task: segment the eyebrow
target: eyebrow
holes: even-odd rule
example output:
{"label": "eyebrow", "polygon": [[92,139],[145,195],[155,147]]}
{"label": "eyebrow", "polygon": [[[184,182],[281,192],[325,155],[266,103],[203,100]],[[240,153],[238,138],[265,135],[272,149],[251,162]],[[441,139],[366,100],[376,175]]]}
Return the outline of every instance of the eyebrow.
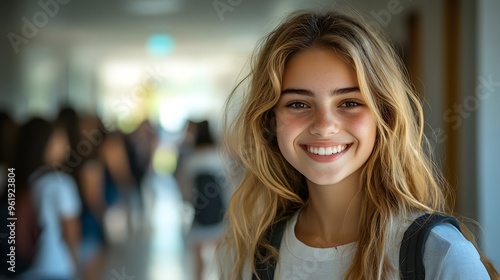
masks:
{"label": "eyebrow", "polygon": [[[291,88],[287,89],[286,89],[281,92],[281,95],[286,94],[295,94],[309,96],[313,97],[316,95],[311,91],[306,89],[302,89]],[[359,87],[355,86],[356,87],[351,87],[341,88],[333,90],[330,94],[333,95],[341,95],[350,93],[358,91],[359,93]]]}

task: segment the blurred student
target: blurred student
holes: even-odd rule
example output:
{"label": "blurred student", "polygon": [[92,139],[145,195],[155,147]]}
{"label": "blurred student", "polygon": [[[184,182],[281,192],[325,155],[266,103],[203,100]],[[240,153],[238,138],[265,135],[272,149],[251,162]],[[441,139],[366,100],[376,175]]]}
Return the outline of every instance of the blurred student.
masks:
{"label": "blurred student", "polygon": [[130,163],[130,169],[136,183],[140,187],[141,183],[151,166],[151,161],[158,142],[158,138],[157,133],[153,125],[147,120],[143,120],[136,129],[125,137],[125,142],[126,150]]}
{"label": "blurred student", "polygon": [[130,207],[130,221],[132,224],[132,229],[134,230],[138,228],[138,226],[144,225],[148,218],[149,217],[145,217],[145,209],[143,193],[147,190],[144,189],[144,180],[151,170],[151,166],[152,158],[158,142],[158,137],[155,128],[149,120],[143,120],[134,131],[124,136],[125,151],[129,162],[129,167],[132,177],[133,177],[134,187],[131,191],[129,199]]}
{"label": "blurred student", "polygon": [[6,189],[7,175],[7,168],[11,167],[14,159],[14,152],[16,137],[17,129],[17,125],[10,115],[4,112],[0,112],[0,176],[0,197]]}
{"label": "blurred student", "polygon": [[217,245],[221,237],[223,230],[223,226],[222,222],[226,207],[228,194],[228,190],[223,173],[223,165],[214,140],[211,134],[208,121],[203,121],[196,124],[196,129],[189,130],[195,133],[193,150],[186,155],[182,163],[179,167],[178,179],[183,199],[193,204],[195,212],[193,225],[187,237],[187,241],[192,248],[194,254],[196,274],[194,279],[201,280],[205,270],[202,252],[205,247],[211,245]]}
{"label": "blurred student", "polygon": [[191,120],[189,120],[185,125],[185,127],[178,145],[178,149],[177,166],[173,174],[176,180],[181,180],[180,175],[180,167],[184,165],[184,161],[190,154],[194,148],[194,144],[197,131],[197,123]]}
{"label": "blurred student", "polygon": [[59,170],[63,168],[68,152],[68,135],[61,123],[57,123],[53,126],[41,119],[35,118],[26,123],[20,131],[16,156],[16,178],[19,178],[18,186],[28,186],[32,192],[35,207],[37,211],[37,218],[41,231],[33,262],[28,271],[23,275],[21,279],[36,279],[40,280],[49,279],[74,279],[78,273],[78,247],[80,240],[80,227],[79,216],[81,207],[76,184],[71,176]]}
{"label": "blurred student", "polygon": [[104,165],[99,155],[99,150],[104,138],[104,129],[98,117],[94,116],[88,116],[81,118],[80,123],[81,132],[79,141],[88,146],[89,151],[82,156],[81,165],[76,176],[82,204],[81,223],[82,221],[82,240],[80,248],[80,255],[84,279],[92,280],[101,277],[104,268],[106,248],[107,243],[105,238],[103,221],[106,209],[104,185]]}
{"label": "blurred student", "polygon": [[103,177],[104,183],[104,199],[106,207],[106,212],[104,216],[104,221],[105,237],[108,242],[115,244],[126,242],[134,232],[132,225],[132,203],[135,186],[135,181],[130,168],[130,160],[126,151],[125,138],[122,132],[115,131],[105,133],[103,141],[99,149],[99,156],[102,161],[104,169]]}
{"label": "blurred student", "polygon": [[[17,132],[17,124],[6,112],[0,112],[0,210],[0,244],[0,261],[1,265],[0,275],[5,276],[13,276],[18,275],[7,269],[11,267],[9,263],[11,251],[12,240],[4,238],[10,236],[10,228],[8,227],[10,215],[8,210],[11,202],[10,198],[14,198],[19,212],[26,209],[22,206],[26,200],[31,216],[35,213],[31,197],[25,195],[26,192],[20,188],[16,188],[16,171],[12,169],[14,166],[15,147]],[[29,264],[33,254],[33,249],[29,245],[27,241],[22,243],[16,252],[16,270],[24,270]],[[16,231],[23,226],[19,222],[16,226]],[[36,239],[36,232],[32,243],[33,247]],[[18,236],[18,240],[24,236]],[[26,221],[28,224],[32,221]],[[22,245],[26,245],[23,249]]]}

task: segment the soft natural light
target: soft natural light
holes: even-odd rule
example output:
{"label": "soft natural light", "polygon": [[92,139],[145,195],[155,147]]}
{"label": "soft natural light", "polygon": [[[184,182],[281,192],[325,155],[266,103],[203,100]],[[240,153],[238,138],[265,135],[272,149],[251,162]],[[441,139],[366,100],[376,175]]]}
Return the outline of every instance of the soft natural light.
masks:
{"label": "soft natural light", "polygon": [[129,62],[121,60],[113,61],[106,62],[102,65],[101,72],[102,81],[104,82],[105,86],[116,87],[130,87],[138,84],[142,74],[143,74],[143,69],[142,65],[133,62]]}

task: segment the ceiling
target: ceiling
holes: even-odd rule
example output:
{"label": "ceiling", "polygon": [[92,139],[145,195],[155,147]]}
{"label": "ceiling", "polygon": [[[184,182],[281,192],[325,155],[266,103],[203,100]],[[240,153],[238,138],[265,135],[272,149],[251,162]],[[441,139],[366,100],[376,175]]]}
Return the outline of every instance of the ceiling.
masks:
{"label": "ceiling", "polygon": [[[40,42],[48,42],[94,49],[111,54],[118,49],[123,52],[136,53],[144,48],[145,43],[151,34],[168,34],[174,38],[176,54],[202,55],[230,52],[246,54],[253,49],[255,45],[248,42],[255,42],[277,24],[282,17],[291,11],[302,8],[323,7],[333,5],[333,0],[314,0],[310,1],[288,0],[137,0],[57,0],[44,0],[53,12],[52,16],[48,17],[47,24],[39,28],[40,34],[35,39]],[[3,12],[9,11],[3,18],[3,26],[20,34],[23,17],[33,22],[34,16],[44,12],[44,8],[36,1],[17,1],[13,3],[1,3]],[[58,3],[57,8],[53,3]]]}

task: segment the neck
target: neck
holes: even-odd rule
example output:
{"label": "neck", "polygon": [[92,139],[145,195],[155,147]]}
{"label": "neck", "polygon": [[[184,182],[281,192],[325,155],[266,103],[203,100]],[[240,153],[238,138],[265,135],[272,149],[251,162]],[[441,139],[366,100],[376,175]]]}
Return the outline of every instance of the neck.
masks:
{"label": "neck", "polygon": [[302,212],[297,223],[296,232],[298,238],[306,244],[315,247],[333,247],[353,242],[358,239],[358,235],[361,206],[361,190],[359,184],[359,174],[353,174],[353,175],[334,185],[328,186],[319,186],[308,181],[309,196],[309,200],[307,205]]}

